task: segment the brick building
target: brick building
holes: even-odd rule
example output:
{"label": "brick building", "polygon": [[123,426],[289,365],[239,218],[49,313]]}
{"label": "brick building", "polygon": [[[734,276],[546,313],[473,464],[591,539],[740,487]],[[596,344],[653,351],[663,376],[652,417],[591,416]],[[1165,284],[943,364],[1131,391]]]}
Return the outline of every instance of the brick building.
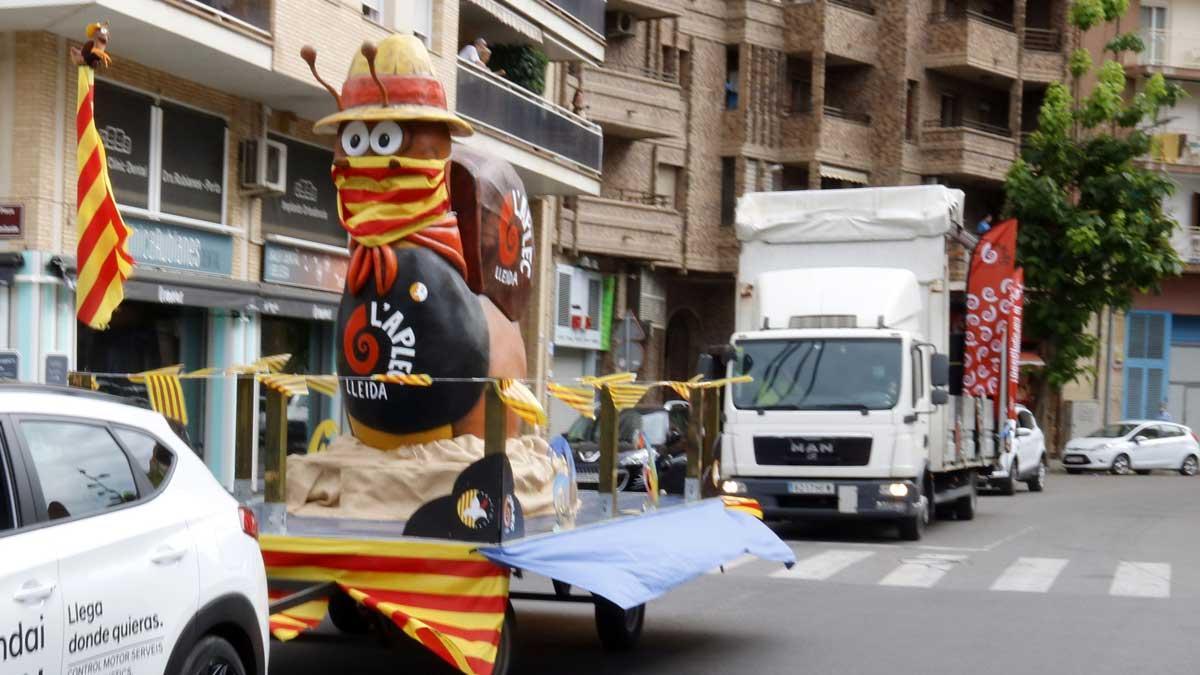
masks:
{"label": "brick building", "polygon": [[[563,72],[565,92],[582,89],[587,115],[605,132],[601,195],[567,198],[556,226],[561,278],[591,279],[592,294],[602,304],[610,287],[615,318],[630,309],[647,329],[644,378],[686,376],[701,346],[726,340],[731,332],[737,246],[732,226],[736,198],[747,191],[944,183],[966,191],[967,221],[972,224],[1003,205],[1002,181],[1019,150],[1021,134],[1036,127],[1038,110],[1047,85],[1064,77],[1067,47],[1063,32],[1067,0],[960,0],[662,1],[625,0],[608,2],[605,64],[587,64]],[[565,357],[556,345],[555,366],[564,373],[615,366],[602,352]],[[586,314],[593,302],[575,292],[566,303],[559,292],[558,330],[569,324],[571,307]],[[964,249],[951,251],[959,277],[965,274]]]}

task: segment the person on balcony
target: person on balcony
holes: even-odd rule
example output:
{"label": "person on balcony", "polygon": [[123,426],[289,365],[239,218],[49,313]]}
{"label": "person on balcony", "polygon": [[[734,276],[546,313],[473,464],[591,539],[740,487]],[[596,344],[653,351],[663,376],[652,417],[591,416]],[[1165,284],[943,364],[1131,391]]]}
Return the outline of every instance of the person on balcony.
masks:
{"label": "person on balcony", "polygon": [[473,42],[463,47],[458,54],[459,58],[483,68],[486,68],[486,63],[481,57],[481,53],[488,50],[486,38],[478,37]]}

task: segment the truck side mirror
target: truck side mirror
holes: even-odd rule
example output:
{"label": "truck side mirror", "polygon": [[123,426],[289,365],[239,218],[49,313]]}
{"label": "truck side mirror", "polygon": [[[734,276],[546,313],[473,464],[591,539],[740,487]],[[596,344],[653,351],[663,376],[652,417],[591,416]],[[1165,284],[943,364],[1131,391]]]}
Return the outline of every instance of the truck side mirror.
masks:
{"label": "truck side mirror", "polygon": [[930,366],[931,371],[930,376],[931,383],[933,387],[944,387],[949,385],[949,359],[946,354],[936,353],[931,355]]}
{"label": "truck side mirror", "polygon": [[931,402],[935,405],[943,405],[948,403],[949,399],[949,393],[944,389],[936,388],[931,391]]}
{"label": "truck side mirror", "polygon": [[696,369],[696,373],[700,374],[706,379],[711,378],[716,368],[717,362],[713,355],[709,353],[701,353],[698,358]]}

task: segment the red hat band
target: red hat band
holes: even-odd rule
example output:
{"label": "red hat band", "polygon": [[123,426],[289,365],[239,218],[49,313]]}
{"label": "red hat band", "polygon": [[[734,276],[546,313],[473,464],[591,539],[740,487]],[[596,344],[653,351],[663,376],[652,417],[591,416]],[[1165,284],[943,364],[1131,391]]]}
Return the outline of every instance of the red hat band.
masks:
{"label": "red hat band", "polygon": [[[379,80],[387,92],[389,105],[417,105],[434,107],[444,110],[448,109],[444,90],[440,82],[433,78],[422,76],[380,75]],[[383,106],[379,85],[368,75],[348,78],[343,86],[341,100],[346,109],[361,106]]]}

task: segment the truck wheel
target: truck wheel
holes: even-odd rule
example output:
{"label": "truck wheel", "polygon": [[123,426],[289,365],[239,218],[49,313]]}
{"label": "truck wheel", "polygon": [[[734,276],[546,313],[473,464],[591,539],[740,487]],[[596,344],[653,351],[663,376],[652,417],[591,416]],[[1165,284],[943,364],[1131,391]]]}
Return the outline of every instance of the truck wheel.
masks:
{"label": "truck wheel", "polygon": [[600,640],[604,648],[610,651],[625,651],[633,648],[640,638],[644,623],[645,608],[644,604],[625,610],[604,598],[595,596],[595,621]]}
{"label": "truck wheel", "polygon": [[230,643],[221,637],[210,635],[200,640],[191,650],[180,672],[184,675],[209,675],[213,673],[221,673],[227,675],[246,675],[245,667],[236,651]]}
{"label": "truck wheel", "polygon": [[[898,529],[900,538],[906,541],[918,541],[922,538],[925,528],[932,519],[935,507],[930,489],[924,489],[925,507],[913,516],[899,521]],[[927,477],[924,484],[929,485],[932,481]]]}
{"label": "truck wheel", "polygon": [[974,519],[976,511],[977,493],[974,481],[972,478],[969,494],[957,499],[954,505],[954,509],[955,515],[958,520],[967,521]]}
{"label": "truck wheel", "polygon": [[1005,496],[1011,496],[1015,494],[1017,478],[1019,471],[1019,464],[1015,456],[1011,464],[1008,477],[1000,484],[1000,493]]}
{"label": "truck wheel", "polygon": [[1044,490],[1047,472],[1044,456],[1039,463],[1038,469],[1032,478],[1025,483],[1031,492],[1040,492]]}
{"label": "truck wheel", "polygon": [[353,635],[361,635],[368,632],[372,622],[364,613],[357,602],[348,595],[342,592],[338,592],[330,596],[328,608],[329,619],[336,629],[343,633]]}

